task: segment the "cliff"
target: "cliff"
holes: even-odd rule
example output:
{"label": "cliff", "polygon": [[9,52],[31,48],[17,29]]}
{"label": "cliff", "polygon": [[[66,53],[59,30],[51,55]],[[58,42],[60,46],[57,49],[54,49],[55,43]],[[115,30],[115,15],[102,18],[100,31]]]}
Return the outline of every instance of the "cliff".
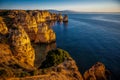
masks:
{"label": "cliff", "polygon": [[[48,26],[52,24],[46,24],[55,20],[61,21],[62,20],[67,21],[68,17],[66,16],[63,18],[61,14],[58,15],[47,11],[31,10],[26,11],[24,10],[3,10],[1,11],[0,12],[0,79],[11,80],[28,80],[32,79],[36,80],[40,79],[45,80],[91,80],[105,80],[107,79],[106,75],[106,71],[105,67],[102,63],[98,63],[96,64],[89,70],[85,72],[83,78],[79,71],[77,66],[75,62],[71,57],[68,52],[65,51],[61,49],[56,49],[56,43],[52,45],[48,45],[44,47],[48,49],[46,51],[44,50],[45,55],[44,56],[43,54],[41,59],[39,59],[42,53],[38,52],[44,49],[43,46],[40,50],[40,44],[35,44],[38,43],[50,43],[55,41],[56,40],[56,36],[54,31]],[[38,61],[38,65],[34,65],[37,63],[34,61]]]}
{"label": "cliff", "polygon": [[8,29],[5,23],[4,22],[2,17],[0,17],[0,34],[4,34],[8,33]]}
{"label": "cliff", "polygon": [[48,43],[52,42],[56,40],[56,36],[54,32],[51,28],[49,28],[47,24],[43,23],[39,25],[37,34],[35,39],[35,43],[40,43],[38,42],[44,43]]}
{"label": "cliff", "polygon": [[[52,29],[49,28],[49,30],[48,30],[48,26],[46,25],[39,26],[39,24],[44,23],[45,25],[45,22],[55,20],[56,15],[51,13],[47,11],[39,11],[35,10],[31,11],[18,10],[16,11],[10,11],[8,15],[9,17],[14,16],[14,17],[13,21],[14,25],[19,25],[23,27],[27,33],[31,41],[34,41],[38,43],[38,42],[41,43],[46,43],[50,42],[55,41],[56,37],[55,39],[55,34]],[[39,31],[41,30],[38,28],[44,29],[44,27],[47,27],[44,33]],[[37,37],[38,41],[36,39]],[[39,40],[38,38],[39,36]],[[42,39],[44,40],[41,40]]]}
{"label": "cliff", "polygon": [[98,62],[94,65],[88,70],[84,73],[84,79],[87,80],[108,80],[108,76],[110,75],[110,72],[106,69],[104,64],[100,62]]}
{"label": "cliff", "polygon": [[[82,76],[79,72],[75,62],[70,56],[67,52],[61,49],[56,49],[51,51],[50,51],[46,57],[46,59],[43,63],[39,69],[37,73],[37,74],[41,74],[40,75],[32,76],[33,77],[28,76],[30,77],[18,78],[8,78],[11,80],[32,80],[30,79],[39,80],[37,79],[44,80],[83,80]],[[44,64],[45,61],[46,64]]]}
{"label": "cliff", "polygon": [[32,48],[30,40],[27,34],[21,26],[19,26],[17,27],[15,28],[17,29],[11,30],[11,46],[13,50],[13,54],[15,55],[16,59],[18,59],[20,62],[25,63],[29,65],[34,66],[34,63],[35,55],[33,47]]}

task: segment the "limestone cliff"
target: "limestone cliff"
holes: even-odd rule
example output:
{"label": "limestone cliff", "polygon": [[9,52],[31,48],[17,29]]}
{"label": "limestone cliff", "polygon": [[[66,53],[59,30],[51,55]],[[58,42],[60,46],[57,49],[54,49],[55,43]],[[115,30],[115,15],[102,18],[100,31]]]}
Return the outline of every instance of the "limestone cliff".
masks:
{"label": "limestone cliff", "polygon": [[0,63],[6,62],[10,61],[12,57],[12,53],[10,49],[10,46],[6,44],[1,44],[0,42]]}
{"label": "limestone cliff", "polygon": [[[57,49],[50,51],[46,57],[45,63],[46,62],[48,62],[44,65],[44,61],[43,64],[41,66],[45,66],[48,68],[42,67],[40,67],[40,70],[38,70],[39,75],[33,76],[30,77],[30,76],[22,78],[10,78],[10,80],[34,80],[32,79],[36,80],[40,80],[38,79],[43,80],[83,80],[82,76],[78,70],[78,69],[75,62],[70,56],[67,52],[61,49]],[[52,66],[50,67],[51,66],[46,66],[48,64]]]}
{"label": "limestone cliff", "polygon": [[11,78],[8,80],[83,80],[82,76],[78,70],[78,69],[75,62],[72,58],[69,58],[69,60],[67,60],[55,67],[53,67],[51,71],[44,73],[46,74],[34,76],[21,78]]}
{"label": "limestone cliff", "polygon": [[89,70],[84,73],[84,79],[87,80],[108,80],[108,76],[110,76],[107,74],[110,74],[108,70],[106,70],[105,65],[102,63],[99,62],[97,63],[90,68]]}
{"label": "limestone cliff", "polygon": [[8,33],[8,29],[5,23],[4,22],[2,17],[0,17],[0,34],[4,34]]}
{"label": "limestone cliff", "polygon": [[[62,21],[63,19],[62,15],[60,13],[59,15],[53,14],[47,11],[31,10],[26,11],[24,10],[5,10],[1,11],[0,12],[0,22],[0,79],[11,80],[31,80],[29,79],[36,80],[40,79],[43,80],[90,80],[105,80],[107,79],[106,75],[106,71],[105,67],[102,63],[98,63],[96,64],[89,70],[85,72],[83,77],[83,79],[81,74],[78,70],[78,68],[75,62],[66,51],[59,49],[55,49],[53,44],[53,51],[48,52],[51,48],[52,46],[47,46],[46,55],[43,56],[46,58],[40,58],[44,60],[43,61],[41,60],[38,66],[34,66],[35,56],[35,53],[38,53],[36,56],[39,54],[43,54],[38,52],[40,51],[40,48],[37,48],[33,45],[36,43],[49,43],[53,41],[55,41],[56,37],[55,32],[44,22],[50,22],[53,20],[55,20]],[[66,21],[68,17],[64,17],[64,21]],[[32,45],[31,42],[31,41],[34,41]],[[36,44],[37,46],[40,44]],[[39,60],[38,57],[37,60]],[[45,23],[40,23],[43,22]]]}
{"label": "limestone cliff", "polygon": [[59,22],[63,21],[63,17],[61,13],[60,12],[57,16],[57,21]]}
{"label": "limestone cliff", "polygon": [[[55,32],[54,34],[53,30],[49,29],[50,30],[46,30],[46,32],[44,32],[43,36],[42,34],[42,37],[40,33],[43,33],[39,31],[41,30],[38,31],[38,30],[40,27],[42,28],[45,26],[43,25],[44,26],[39,26],[40,23],[41,25],[44,21],[44,24],[46,23],[45,22],[50,21],[56,20],[57,18],[56,14],[53,14],[47,11],[43,11],[35,10],[31,11],[33,10],[29,11],[21,10],[17,10],[15,11],[10,11],[8,14],[9,17],[12,18],[13,18],[13,25],[17,26],[20,25],[24,28],[28,35],[31,41],[35,41],[35,43],[37,38],[38,38],[38,34],[39,36],[40,34],[39,39],[40,37],[41,36],[41,40],[43,38],[44,39],[45,39],[45,40],[44,43],[46,43],[50,42],[55,41]],[[43,43],[43,42],[44,41],[40,40],[36,41],[38,42]],[[48,35],[49,34],[51,35]],[[48,38],[46,39],[45,38]]]}
{"label": "limestone cliff", "polygon": [[63,20],[63,22],[68,22],[68,16],[66,15],[64,15]]}
{"label": "limestone cliff", "polygon": [[18,12],[15,17],[14,20],[14,25],[21,25],[25,30],[28,34],[28,35],[32,41],[33,40],[35,39],[35,35],[37,32],[38,28],[37,27],[37,23],[34,16],[30,15],[25,11],[18,11]]}
{"label": "limestone cliff", "polygon": [[18,26],[16,29],[11,31],[12,35],[12,40],[11,38],[12,44],[11,43],[12,46],[14,51],[13,52],[13,53],[18,60],[23,63],[25,63],[29,65],[34,66],[34,62],[35,56],[33,46],[32,48],[30,40],[28,36],[24,30],[21,26]]}
{"label": "limestone cliff", "polygon": [[56,40],[56,36],[53,30],[46,25],[48,24],[43,23],[42,24],[38,26],[38,31],[36,36],[35,43],[40,43],[38,42],[43,43],[49,43]]}

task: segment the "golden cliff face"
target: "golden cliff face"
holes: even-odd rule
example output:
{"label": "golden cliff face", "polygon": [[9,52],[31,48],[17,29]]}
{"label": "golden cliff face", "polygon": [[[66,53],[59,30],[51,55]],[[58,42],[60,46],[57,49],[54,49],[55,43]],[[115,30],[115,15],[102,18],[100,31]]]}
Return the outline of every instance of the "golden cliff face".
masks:
{"label": "golden cliff face", "polygon": [[[63,18],[61,15],[60,15],[56,17],[56,14],[51,14],[50,12],[46,11],[39,11],[35,10],[31,11],[19,10],[12,10],[10,11],[5,11],[3,15],[2,13],[2,17],[0,17],[0,79],[11,80],[39,80],[37,79],[45,80],[107,80],[106,75],[105,76],[106,72],[105,66],[101,63],[98,63],[96,64],[89,70],[85,72],[83,77],[83,79],[81,74],[78,70],[78,68],[74,60],[70,57],[59,64],[56,65],[51,67],[48,69],[40,69],[38,68],[40,65],[36,67],[34,66],[35,56],[35,52],[40,54],[42,53],[39,53],[40,49],[35,49],[32,46],[31,41],[34,41],[33,44],[38,43],[49,43],[53,41],[55,41],[56,37],[55,32],[50,28],[48,26],[45,22],[47,21],[56,20],[60,21],[62,20],[67,21],[68,17],[67,16]],[[53,47],[51,46],[47,46],[47,52]],[[0,16],[1,16],[1,12],[3,11],[0,11]],[[40,23],[40,22],[44,22],[45,23]],[[47,53],[46,55],[43,57],[46,57]],[[19,77],[23,77],[24,78],[21,78]],[[41,49],[42,51],[43,49],[43,48]],[[18,77],[18,78],[14,78],[17,77]],[[39,26],[38,24],[39,22]]]}
{"label": "golden cliff face", "polygon": [[8,29],[5,23],[4,22],[2,17],[0,17],[0,32],[1,34],[5,34],[8,33]]}
{"label": "golden cliff face", "polygon": [[13,53],[18,60],[23,63],[25,63],[29,65],[34,66],[34,60],[35,58],[34,49],[32,48],[30,40],[28,36],[24,30],[24,28],[23,30],[21,26],[18,26],[17,29],[12,31],[13,35],[12,33],[12,40],[11,38],[12,42],[12,46],[14,51]]}
{"label": "golden cliff face", "polygon": [[35,43],[40,43],[38,42],[45,43],[49,43],[56,40],[56,36],[54,32],[51,28],[49,28],[47,24],[43,23],[40,25],[39,24],[38,30],[35,41]]}
{"label": "golden cliff face", "polygon": [[[33,41],[41,43],[48,43],[54,41],[55,41],[55,34],[52,29],[50,29],[46,30],[43,35],[42,35],[38,33],[42,33],[44,32],[40,32],[40,30],[37,30],[41,27],[42,28],[46,27],[43,25],[44,26],[40,26],[38,25],[42,23],[41,22],[45,24],[46,20],[47,21],[55,20],[56,19],[56,15],[54,14],[49,13],[51,12],[45,11],[36,11],[38,10],[32,11],[27,11],[29,12],[22,10],[23,11],[18,10],[18,11],[9,12],[9,16],[13,18],[14,18],[13,21],[14,25],[18,25],[17,26],[19,25],[23,27],[27,33],[31,41]],[[38,35],[39,37],[41,39],[38,39]],[[36,40],[37,39],[39,40]]]}
{"label": "golden cliff face", "polygon": [[0,63],[5,62],[6,62],[10,61],[12,57],[12,53],[10,49],[10,46],[6,44],[1,44],[0,42]]}
{"label": "golden cliff face", "polygon": [[38,27],[37,29],[37,24],[34,16],[33,16],[29,14],[25,11],[17,11],[19,12],[15,15],[17,15],[14,19],[14,23],[15,25],[19,25],[23,27],[28,34],[28,35],[32,41],[33,39],[34,41],[35,37],[34,35],[37,33]]}

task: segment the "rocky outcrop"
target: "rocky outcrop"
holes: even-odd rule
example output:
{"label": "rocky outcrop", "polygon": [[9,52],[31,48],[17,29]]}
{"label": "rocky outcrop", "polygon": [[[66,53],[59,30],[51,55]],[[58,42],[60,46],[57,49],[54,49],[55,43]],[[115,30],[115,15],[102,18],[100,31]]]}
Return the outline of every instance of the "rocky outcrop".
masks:
{"label": "rocky outcrop", "polygon": [[[55,34],[52,29],[47,30],[44,32],[40,32],[40,30],[39,28],[41,27],[42,30],[45,26],[44,25],[40,26],[38,24],[43,24],[43,21],[45,25],[45,22],[50,21],[56,20],[57,18],[56,14],[53,13],[53,14],[47,11],[43,11],[35,10],[31,11],[33,10],[29,11],[31,10],[27,11],[23,10],[17,10],[15,11],[10,11],[8,14],[9,17],[13,18],[13,24],[14,26],[18,25],[17,26],[19,25],[22,26],[27,33],[31,41],[34,41],[38,43],[38,42],[42,43],[47,43],[51,42],[55,40]],[[41,39],[39,39],[38,38],[38,36],[42,36],[41,37]],[[42,39],[44,39],[45,41],[43,42],[43,40],[41,40]],[[37,38],[38,40],[36,40]],[[38,30],[39,29],[39,32]],[[41,33],[43,34],[40,34]],[[51,35],[48,35],[49,34]]]}
{"label": "rocky outcrop", "polygon": [[47,21],[45,19],[42,15],[43,14],[37,11],[35,11],[34,15],[37,22],[38,23]]}
{"label": "rocky outcrop", "polygon": [[0,17],[0,34],[4,34],[3,35],[7,33],[8,33],[8,29],[5,23],[4,22],[2,17]]}
{"label": "rocky outcrop", "polygon": [[29,65],[34,66],[34,60],[35,58],[34,49],[32,48],[30,40],[28,36],[24,30],[21,26],[20,26],[16,27],[16,29],[12,30],[11,29],[12,38],[11,36],[12,40],[11,38],[12,44],[11,45],[13,49],[13,53],[16,59],[20,61],[21,63],[25,63]]}
{"label": "rocky outcrop", "polygon": [[[51,49],[55,49],[56,48],[56,44],[45,46],[46,52],[45,50],[43,51],[47,54],[38,56],[40,50],[43,50],[43,46],[41,49],[35,46],[34,46],[34,42],[31,46],[31,41],[33,41],[36,43],[49,43],[56,40],[56,36],[53,30],[51,28],[50,29],[46,23],[42,23],[38,25],[38,23],[43,22],[54,20],[58,20],[60,23],[61,21],[66,22],[69,20],[68,19],[67,15],[63,18],[61,14],[57,15],[57,17],[56,18],[56,14],[51,14],[50,12],[46,11],[33,10],[33,11],[18,10],[14,10],[12,11],[4,11],[4,15],[0,10],[0,15],[2,15],[2,17],[0,17],[0,79],[20,80],[28,80],[32,79],[37,80],[39,79],[44,80],[107,80],[107,74],[109,73],[105,68],[104,64],[103,64],[99,62],[93,66],[89,70],[85,72],[83,77],[83,79],[81,74],[78,70],[78,68],[75,62],[66,51],[60,49],[54,50],[50,51],[52,52],[47,52]],[[40,61],[39,60],[41,60],[37,58],[37,62],[38,61],[40,62],[38,66],[37,67],[35,66],[34,65],[35,58],[36,56],[41,57],[39,56],[46,57]],[[35,47],[33,49],[32,45],[33,46]],[[35,53],[37,54],[35,57]],[[18,77],[18,78],[14,78],[14,77]],[[23,77],[24,78],[19,78],[21,77]],[[39,45],[37,44],[36,44],[37,46]]]}
{"label": "rocky outcrop", "polygon": [[18,11],[16,14],[15,18],[14,19],[14,25],[18,25],[16,26],[21,25],[27,33],[31,41],[35,39],[35,36],[38,30],[37,25],[37,24],[36,20],[34,16],[31,15],[33,14],[29,15],[26,11]]}
{"label": "rocky outcrop", "polygon": [[68,22],[68,16],[66,15],[64,15],[63,20],[63,22]]}
{"label": "rocky outcrop", "polygon": [[90,68],[89,70],[84,73],[84,79],[87,80],[109,80],[107,79],[109,75],[106,75],[110,72],[108,71],[107,71],[103,63],[97,62],[99,63],[97,63]]}
{"label": "rocky outcrop", "polygon": [[79,72],[75,62],[74,60],[70,58],[70,59],[65,61],[54,68],[52,68],[53,70],[43,75],[39,75],[30,77],[18,78],[10,78],[10,80],[34,80],[32,79],[37,80],[83,80],[82,76]]}
{"label": "rocky outcrop", "polygon": [[61,13],[60,12],[57,16],[57,20],[58,22],[62,22],[63,21],[63,17]]}
{"label": "rocky outcrop", "polygon": [[46,11],[35,11],[34,13],[33,11],[36,21],[38,22],[36,23],[44,22],[52,20],[53,17],[52,17],[50,12]]}
{"label": "rocky outcrop", "polygon": [[[45,57],[48,59],[46,59],[48,63],[49,64],[51,65],[53,64],[50,62],[54,61],[53,63],[55,62],[54,66],[55,65],[56,66],[49,67],[47,66],[48,68],[38,70],[42,72],[42,74],[40,75],[30,77],[18,78],[10,78],[10,80],[22,80],[20,79],[25,80],[30,80],[34,79],[35,80],[40,80],[38,79],[43,80],[83,80],[82,76],[78,70],[78,66],[77,68],[75,61],[71,58],[67,52],[61,49],[55,49],[57,50],[53,50],[49,52],[47,56],[49,56],[49,58]],[[56,65],[56,64],[59,60],[60,62],[60,63]],[[45,65],[44,66],[48,65],[47,64]],[[52,60],[49,60],[50,59]]]}
{"label": "rocky outcrop", "polygon": [[56,36],[53,30],[46,25],[48,24],[43,23],[38,26],[38,31],[36,36],[35,43],[48,43],[52,42],[56,40]]}

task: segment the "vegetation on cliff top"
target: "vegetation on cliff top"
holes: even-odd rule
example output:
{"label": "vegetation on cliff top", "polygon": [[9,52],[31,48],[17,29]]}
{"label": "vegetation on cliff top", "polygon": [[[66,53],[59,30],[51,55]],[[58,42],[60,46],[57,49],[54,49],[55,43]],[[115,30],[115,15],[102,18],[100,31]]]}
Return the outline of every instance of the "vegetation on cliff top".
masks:
{"label": "vegetation on cliff top", "polygon": [[55,66],[63,62],[64,62],[64,60],[69,58],[70,57],[69,53],[61,49],[57,49],[55,50],[49,51],[47,57],[46,55],[46,59],[42,64],[40,68],[47,68],[53,66]]}

